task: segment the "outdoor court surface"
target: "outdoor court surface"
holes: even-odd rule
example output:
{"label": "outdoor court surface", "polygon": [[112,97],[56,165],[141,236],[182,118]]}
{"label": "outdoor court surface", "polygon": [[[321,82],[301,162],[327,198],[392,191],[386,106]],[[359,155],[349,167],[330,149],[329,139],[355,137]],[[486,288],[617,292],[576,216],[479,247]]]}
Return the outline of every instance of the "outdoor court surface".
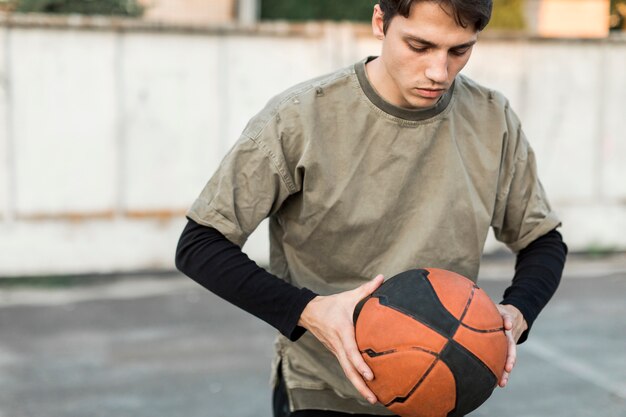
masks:
{"label": "outdoor court surface", "polygon": [[[84,279],[91,283],[50,288],[18,288],[0,283],[0,417],[127,417],[270,417],[270,392],[268,378],[274,332],[271,328],[222,301],[180,274],[168,276]],[[500,389],[471,417],[626,417],[626,263],[623,256],[606,260],[575,259],[568,264],[565,278],[556,296],[539,318],[528,342],[520,347],[518,363],[507,389]],[[508,269],[486,262],[479,285],[497,299],[507,285]]]}

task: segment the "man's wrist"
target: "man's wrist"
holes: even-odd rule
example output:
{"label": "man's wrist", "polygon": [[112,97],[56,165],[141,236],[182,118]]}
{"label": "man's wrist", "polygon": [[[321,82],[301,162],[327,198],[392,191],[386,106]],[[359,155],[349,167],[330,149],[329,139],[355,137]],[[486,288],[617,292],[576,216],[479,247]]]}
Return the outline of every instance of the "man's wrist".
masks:
{"label": "man's wrist", "polygon": [[298,322],[298,326],[308,329],[311,322],[311,318],[312,310],[315,308],[315,304],[319,301],[320,297],[318,294],[311,299],[307,302],[300,315]]}

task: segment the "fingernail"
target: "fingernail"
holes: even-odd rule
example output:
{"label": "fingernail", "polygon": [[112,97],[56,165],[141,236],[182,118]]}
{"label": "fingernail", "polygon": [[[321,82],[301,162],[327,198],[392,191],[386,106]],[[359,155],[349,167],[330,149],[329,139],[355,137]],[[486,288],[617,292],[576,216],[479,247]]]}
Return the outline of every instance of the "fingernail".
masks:
{"label": "fingernail", "polygon": [[373,378],[373,376],[371,372],[365,372],[364,374],[364,378],[369,381],[371,381]]}
{"label": "fingernail", "polygon": [[376,403],[376,399],[373,397],[368,397],[368,401],[372,404],[375,404]]}

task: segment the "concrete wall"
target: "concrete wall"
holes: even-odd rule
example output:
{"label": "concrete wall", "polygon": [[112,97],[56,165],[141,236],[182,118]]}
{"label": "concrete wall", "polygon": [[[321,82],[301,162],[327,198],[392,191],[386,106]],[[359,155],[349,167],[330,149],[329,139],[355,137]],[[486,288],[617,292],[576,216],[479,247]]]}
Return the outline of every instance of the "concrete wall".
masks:
{"label": "concrete wall", "polygon": [[[0,33],[0,276],[172,269],[176,240],[185,222],[184,213],[251,116],[275,93],[300,81],[327,72],[378,51],[378,43],[370,37],[368,28],[346,24],[268,25],[246,29],[233,27],[197,28],[167,28],[147,22],[77,18],[4,17]],[[505,39],[484,36],[465,73],[506,93],[525,124],[525,130],[537,153],[542,180],[565,225],[563,231],[572,251],[605,248],[626,249],[626,120],[623,116],[626,97],[626,40],[564,41],[515,38]],[[267,262],[265,233],[256,234],[244,249],[260,262]],[[499,247],[490,241],[489,251]]]}

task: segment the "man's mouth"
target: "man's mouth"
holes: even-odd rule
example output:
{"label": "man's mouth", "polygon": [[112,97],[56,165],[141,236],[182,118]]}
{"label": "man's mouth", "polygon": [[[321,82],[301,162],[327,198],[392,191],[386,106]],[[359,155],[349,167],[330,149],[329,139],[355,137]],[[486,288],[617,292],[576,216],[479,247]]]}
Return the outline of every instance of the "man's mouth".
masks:
{"label": "man's mouth", "polygon": [[417,88],[415,89],[417,93],[417,94],[423,97],[428,98],[437,98],[444,94],[446,90],[442,88],[432,89],[434,88]]}

